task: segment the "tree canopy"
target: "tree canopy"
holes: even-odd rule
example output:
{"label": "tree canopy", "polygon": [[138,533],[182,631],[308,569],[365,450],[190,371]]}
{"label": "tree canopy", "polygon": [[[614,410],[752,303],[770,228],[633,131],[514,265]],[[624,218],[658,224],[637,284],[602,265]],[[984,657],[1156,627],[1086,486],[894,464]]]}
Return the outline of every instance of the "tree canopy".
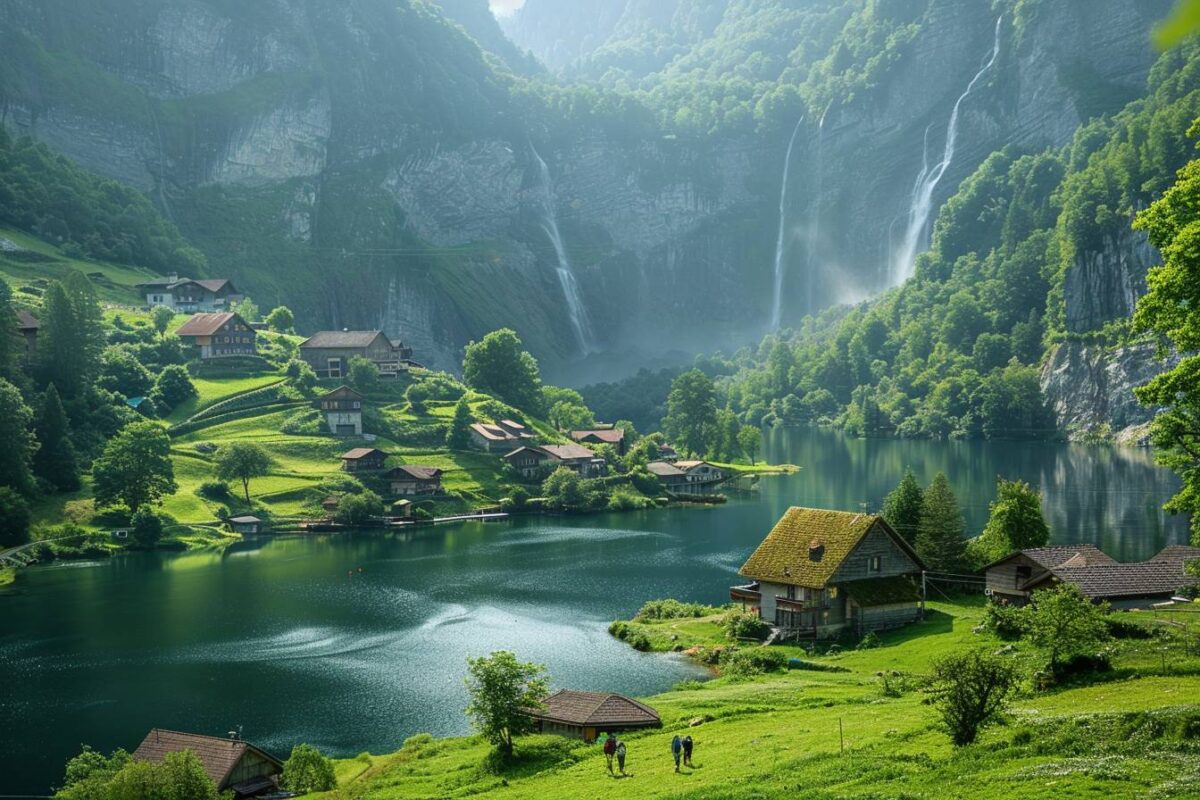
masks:
{"label": "tree canopy", "polygon": [[130,423],[108,442],[102,454],[94,463],[92,469],[96,505],[102,507],[123,503],[135,514],[142,505],[158,502],[163,497],[177,491],[173,466],[170,456],[170,440],[165,429],[157,423],[148,420]]}
{"label": "tree canopy", "polygon": [[487,334],[480,341],[467,344],[463,365],[464,379],[467,385],[481,392],[489,394],[529,414],[538,415],[542,412],[541,380],[537,363],[533,356],[524,350],[521,341],[513,330],[505,328]]}
{"label": "tree canopy", "polygon": [[534,730],[534,721],[523,710],[540,708],[548,693],[548,680],[543,666],[530,662],[519,662],[514,654],[508,651],[496,651],[487,657],[467,658],[468,672],[465,681],[471,698],[466,711],[473,725],[483,738],[505,754],[512,754],[514,737]]}

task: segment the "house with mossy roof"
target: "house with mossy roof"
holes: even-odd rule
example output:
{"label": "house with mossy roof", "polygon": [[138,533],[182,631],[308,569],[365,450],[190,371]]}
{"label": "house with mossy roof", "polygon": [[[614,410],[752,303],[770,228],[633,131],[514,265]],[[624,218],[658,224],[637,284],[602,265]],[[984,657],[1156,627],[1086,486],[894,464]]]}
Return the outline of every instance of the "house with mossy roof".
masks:
{"label": "house with mossy roof", "polygon": [[861,634],[905,625],[921,618],[924,609],[919,587],[923,564],[911,546],[878,515],[796,507],[792,507],[784,514],[738,572],[752,583],[731,587],[731,600],[758,614],[787,637],[830,637],[849,629]]}

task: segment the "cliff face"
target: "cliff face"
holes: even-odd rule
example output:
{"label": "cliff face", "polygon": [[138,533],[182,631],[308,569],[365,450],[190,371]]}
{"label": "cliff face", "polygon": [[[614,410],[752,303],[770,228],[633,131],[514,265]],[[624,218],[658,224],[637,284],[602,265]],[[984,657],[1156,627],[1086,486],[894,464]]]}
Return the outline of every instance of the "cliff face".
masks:
{"label": "cliff face", "polygon": [[[5,126],[37,136],[88,168],[144,189],[209,256],[213,273],[231,276],[263,305],[285,302],[296,310],[301,327],[380,325],[415,345],[424,361],[453,366],[465,341],[499,325],[515,326],[552,373],[578,357],[546,209],[552,208],[565,257],[603,349],[683,350],[728,349],[763,333],[770,297],[786,136],[777,133],[716,137],[702,141],[656,136],[630,141],[602,125],[584,125],[563,136],[528,111],[480,50],[480,41],[516,71],[537,69],[504,47],[480,0],[447,2],[461,29],[427,7],[389,0],[141,0],[10,0],[0,24],[0,108]],[[833,105],[823,127],[807,118],[798,137],[785,220],[785,322],[830,302],[858,299],[884,287],[922,160],[940,156],[952,107],[991,50],[996,18],[986,3],[932,0],[917,37],[876,89]],[[933,194],[935,207],[992,151],[1009,143],[1031,149],[1066,143],[1080,122],[1138,93],[1153,57],[1144,33],[1170,0],[1131,4],[1116,0],[1021,3],[1036,19],[1004,19],[998,63],[961,107],[957,154]],[[636,15],[665,24],[665,4],[596,3],[593,15],[536,15],[547,4],[531,2],[509,29],[553,65],[576,58]],[[1144,273],[1146,253],[1130,242],[1115,242],[1113,252],[1080,267],[1067,304],[1083,329],[1129,305]]]}

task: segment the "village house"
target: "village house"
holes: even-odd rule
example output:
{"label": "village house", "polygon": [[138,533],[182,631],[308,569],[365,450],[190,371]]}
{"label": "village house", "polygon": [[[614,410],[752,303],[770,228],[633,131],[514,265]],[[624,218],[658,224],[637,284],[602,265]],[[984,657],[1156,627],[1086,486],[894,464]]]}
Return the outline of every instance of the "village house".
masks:
{"label": "village house", "polygon": [[243,300],[243,295],[238,292],[231,281],[227,279],[191,279],[172,275],[166,278],[158,279],[138,284],[135,288],[145,295],[147,307],[163,306],[187,313],[196,312],[216,312],[227,310],[231,304]]}
{"label": "village house", "polygon": [[319,379],[338,379],[346,377],[351,359],[358,357],[372,362],[383,376],[394,376],[408,369],[413,351],[402,344],[394,343],[380,330],[362,331],[320,331],[299,345],[300,358],[312,367]]}
{"label": "village house", "polygon": [[785,634],[800,637],[829,637],[849,628],[858,634],[905,625],[922,617],[923,602],[917,585],[924,566],[912,548],[878,515],[793,507],[788,510],[738,572],[753,583],[731,588],[731,599],[758,614]]}
{"label": "village house", "polygon": [[239,515],[241,516],[230,517],[226,519],[226,525],[234,532],[242,534],[257,534],[261,532],[264,524],[260,518],[252,515]]}
{"label": "village house", "polygon": [[1125,563],[1116,561],[1093,545],[1086,544],[1036,548],[1019,551],[984,567],[985,590],[990,597],[1019,605],[1027,603],[1035,591],[1063,583],[1075,584],[1085,596],[1097,602],[1106,601],[1116,609],[1148,608],[1159,602],[1168,601],[1185,587],[1198,581],[1187,573],[1184,566],[1191,560],[1200,560],[1200,547],[1169,546],[1147,561]]}
{"label": "village house", "polygon": [[669,444],[662,443],[658,445],[659,460],[673,463],[679,459],[679,454],[675,448]]}
{"label": "village house", "polygon": [[412,465],[403,465],[393,469],[384,476],[390,483],[392,496],[409,496],[438,495],[442,493],[442,478],[443,472],[440,468]]}
{"label": "village house", "polygon": [[156,728],[149,733],[131,756],[136,762],[161,763],[169,753],[190,751],[199,759],[207,775],[216,785],[218,792],[232,791],[234,798],[251,797],[278,789],[278,777],[284,768],[281,761],[265,751],[245,741],[235,738],[224,738],[179,732]]}
{"label": "village house", "polygon": [[363,410],[363,396],[347,386],[342,386],[316,399],[313,403],[324,416],[329,431],[338,436],[361,436],[363,432],[362,414]]}
{"label": "village house", "polygon": [[211,359],[241,356],[251,356],[256,354],[256,332],[237,314],[232,312],[195,314],[175,332],[186,343],[196,348],[201,359]]}
{"label": "village house", "polygon": [[665,490],[673,494],[688,494],[695,495],[711,493],[727,477],[724,471],[706,462],[693,460],[672,462],[660,461],[647,463],[647,470],[658,477]]}
{"label": "village house", "polygon": [[27,360],[32,358],[36,354],[38,333],[40,329],[40,322],[26,310],[21,309],[16,312],[18,324],[18,329],[24,341],[25,356]]}
{"label": "village house", "polygon": [[627,451],[627,442],[624,429],[612,428],[610,429],[580,430],[571,431],[570,436],[575,442],[586,445],[599,445],[606,444],[611,446],[617,451],[618,455],[624,456]]}
{"label": "village house", "polygon": [[400,499],[392,503],[390,509],[391,518],[396,519],[404,519],[411,518],[413,513],[414,505],[412,501],[407,499]]}
{"label": "village house", "polygon": [[585,478],[601,477],[605,474],[607,467],[606,461],[587,448],[580,445],[530,445],[518,448],[504,456],[505,462],[526,479],[542,478],[561,467],[565,467]]}
{"label": "village house", "polygon": [[386,460],[390,454],[375,448],[354,448],[341,456],[342,468],[345,472],[354,473],[380,471],[384,469]]}
{"label": "village house", "polygon": [[536,437],[525,425],[511,420],[502,420],[494,423],[473,423],[470,427],[471,442],[474,447],[489,452],[500,452],[505,453],[520,445],[536,441]]}
{"label": "village house", "polygon": [[658,728],[662,725],[659,714],[651,707],[620,694],[563,690],[546,698],[541,709],[526,709],[525,713],[537,722],[537,730],[542,733],[584,740],[589,743],[593,742],[603,733]]}

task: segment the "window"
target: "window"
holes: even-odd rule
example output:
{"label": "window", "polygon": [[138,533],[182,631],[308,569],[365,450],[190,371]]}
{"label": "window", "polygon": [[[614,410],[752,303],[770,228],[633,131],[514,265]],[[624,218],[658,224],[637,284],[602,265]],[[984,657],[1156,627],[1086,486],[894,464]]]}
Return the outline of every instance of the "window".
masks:
{"label": "window", "polygon": [[1031,578],[1031,568],[1027,566],[1017,566],[1015,572],[1015,588],[1019,588]]}
{"label": "window", "polygon": [[869,570],[872,572],[880,572],[882,568],[882,557],[877,555],[875,556],[871,556],[869,560]]}
{"label": "window", "polygon": [[789,600],[796,600],[796,586],[792,585],[788,585],[786,588],[786,598]]}

